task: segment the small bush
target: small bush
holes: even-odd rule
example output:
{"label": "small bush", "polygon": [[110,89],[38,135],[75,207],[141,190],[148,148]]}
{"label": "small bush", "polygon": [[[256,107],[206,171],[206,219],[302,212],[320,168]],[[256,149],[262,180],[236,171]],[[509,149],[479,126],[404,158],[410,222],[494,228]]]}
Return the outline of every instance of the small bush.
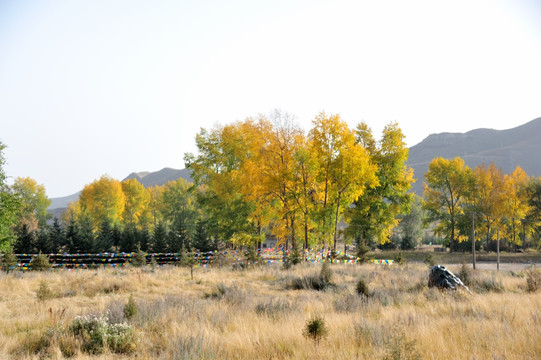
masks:
{"label": "small bush", "polygon": [[125,305],[123,309],[124,317],[125,315],[126,319],[131,320],[136,314],[137,316],[138,309],[137,305],[132,295],[131,294],[128,301]]}
{"label": "small bush", "polygon": [[473,285],[473,270],[464,262],[463,262],[459,271],[457,275],[467,287]]}
{"label": "small bush", "polygon": [[327,336],[328,332],[324,319],[318,315],[315,315],[307,321],[306,325],[303,331],[303,335],[307,338],[312,340],[317,345],[323,338]]}
{"label": "small bush", "polygon": [[424,259],[424,263],[428,265],[430,267],[432,267],[436,265],[435,260],[432,254],[430,254],[430,253],[426,255]]}
{"label": "small bush", "polygon": [[324,261],[322,264],[321,270],[320,273],[320,277],[322,281],[328,284],[331,284],[332,282],[333,273],[329,263],[328,261]]}
{"label": "small bush", "polygon": [[394,257],[394,262],[395,262],[400,265],[404,265],[406,262],[406,260],[402,252],[400,250]]}
{"label": "small bush", "polygon": [[7,273],[13,268],[15,268],[17,264],[17,258],[13,252],[11,251],[4,253],[0,265],[1,263],[1,269]]}
{"label": "small bush", "polygon": [[493,277],[491,278],[485,278],[475,281],[475,286],[478,292],[503,292],[504,290],[503,285],[501,282],[497,282],[495,278]]}
{"label": "small bush", "polygon": [[531,293],[536,292],[538,291],[541,286],[541,272],[536,269],[532,268],[527,270],[526,271],[526,290]]}
{"label": "small bush", "polygon": [[37,299],[42,302],[50,299],[54,298],[54,294],[50,288],[45,280],[41,280],[40,283],[38,290],[36,292]]}
{"label": "small bush", "polygon": [[146,265],[146,255],[144,251],[143,252],[139,246],[137,247],[137,251],[134,255],[131,261],[131,265],[135,267],[142,267]]}
{"label": "small bush", "polygon": [[294,278],[289,285],[288,288],[295,290],[314,290],[321,291],[325,289],[330,284],[325,281],[319,276],[311,276],[306,276],[298,278]]}
{"label": "small bush", "polygon": [[357,246],[356,256],[359,260],[360,263],[363,263],[367,261],[368,259],[367,254],[370,250],[370,247],[365,244],[364,242],[360,242]]}
{"label": "small bush", "polygon": [[44,271],[50,269],[52,266],[49,261],[48,257],[40,252],[37,256],[32,259],[29,266],[30,266],[31,270],[36,271]]}
{"label": "small bush", "polygon": [[109,324],[107,316],[79,316],[74,319],[71,328],[71,333],[81,341],[83,351],[92,354],[101,354],[106,346],[113,352],[118,353],[130,353],[134,351],[136,347],[136,338],[133,328],[129,325],[121,323],[115,324]]}
{"label": "small bush", "polygon": [[362,277],[357,282],[355,290],[356,290],[356,293],[362,296],[366,297],[370,296],[370,294],[369,289],[367,284]]}

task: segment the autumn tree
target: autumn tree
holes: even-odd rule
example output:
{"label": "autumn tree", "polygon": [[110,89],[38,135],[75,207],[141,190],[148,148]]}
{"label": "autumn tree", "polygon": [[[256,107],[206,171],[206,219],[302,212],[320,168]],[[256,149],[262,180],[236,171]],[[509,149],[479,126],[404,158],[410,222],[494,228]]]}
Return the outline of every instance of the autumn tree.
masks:
{"label": "autumn tree", "polygon": [[[471,194],[475,183],[475,179],[470,168],[466,166],[463,160],[458,157],[452,160],[444,159],[439,157],[433,159],[429,165],[428,170],[425,174],[424,193],[425,207],[428,212],[428,219],[432,221],[437,221],[438,223],[434,231],[438,234],[445,234],[449,240],[451,250],[455,250],[459,240],[457,228],[457,224],[458,216],[463,213],[463,207],[467,202]],[[468,234],[464,234],[464,238],[467,238]]]}
{"label": "autumn tree", "polygon": [[486,237],[486,248],[488,249],[490,241],[492,237],[493,228],[499,228],[501,219],[505,210],[504,205],[505,199],[504,176],[502,171],[492,162],[488,167],[485,165],[479,165],[472,171],[475,178],[475,186],[471,198],[474,206],[473,210],[479,219],[481,220],[479,225],[476,229],[480,236]]}
{"label": "autumn tree", "polygon": [[312,153],[318,163],[317,178],[322,185],[318,195],[319,209],[323,224],[322,231],[324,235],[329,230],[333,231],[332,248],[335,253],[338,235],[338,223],[342,216],[344,209],[363,194],[367,186],[372,186],[378,183],[375,175],[376,167],[371,163],[369,154],[363,146],[355,141],[355,136],[346,123],[340,119],[339,115],[332,115],[328,116],[324,113],[320,113],[313,122],[313,126],[309,133],[312,144]]}
{"label": "autumn tree", "polygon": [[121,222],[125,207],[125,196],[120,182],[105,175],[99,179],[84,187],[79,197],[78,203],[74,208],[74,213],[78,216],[83,215],[88,217],[94,229],[97,229],[103,221],[108,221],[112,226]]}
{"label": "autumn tree", "polygon": [[121,182],[122,191],[124,195],[124,210],[122,218],[125,225],[141,228],[149,224],[151,220],[149,210],[149,206],[151,199],[151,195],[140,182],[135,179],[128,179]]}
{"label": "autumn tree", "polygon": [[48,217],[47,209],[51,203],[51,201],[46,194],[45,187],[39,184],[33,179],[28,177],[24,178],[19,177],[15,179],[12,189],[19,197],[21,201],[20,223],[25,223],[32,228],[34,227],[29,224],[35,223],[41,227],[45,227]]}
{"label": "autumn tree", "polygon": [[368,185],[366,191],[354,202],[354,206],[347,210],[348,227],[345,234],[356,239],[358,243],[365,243],[374,237],[381,245],[388,241],[392,230],[399,222],[398,214],[408,213],[412,197],[408,191],[413,183],[413,170],[406,165],[408,157],[408,149],[405,142],[405,137],[397,123],[391,123],[384,128],[380,141],[376,141],[373,137],[371,129],[366,124],[360,123],[355,130],[356,142],[364,147],[369,153],[371,163],[377,168],[376,173],[377,182]]}
{"label": "autumn tree", "polygon": [[[504,200],[504,210],[503,215],[504,219],[504,223],[502,228],[504,236],[508,238],[512,244],[519,246],[522,244],[527,232],[531,231],[532,227],[526,223],[527,217],[531,210],[529,201],[527,188],[529,180],[528,176],[524,170],[518,167],[509,175],[505,175],[504,180],[505,191],[503,196]],[[522,239],[518,236],[522,232]]]}

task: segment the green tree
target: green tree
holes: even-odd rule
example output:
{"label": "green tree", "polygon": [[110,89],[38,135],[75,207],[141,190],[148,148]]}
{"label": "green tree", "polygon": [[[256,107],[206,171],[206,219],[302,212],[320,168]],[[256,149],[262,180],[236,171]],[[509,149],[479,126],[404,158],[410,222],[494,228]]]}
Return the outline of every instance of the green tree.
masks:
{"label": "green tree", "polygon": [[451,250],[456,250],[459,241],[467,240],[469,234],[459,234],[457,227],[458,217],[464,212],[463,206],[467,204],[475,184],[475,179],[470,168],[464,164],[464,161],[458,157],[452,160],[440,158],[436,158],[431,161],[429,165],[428,170],[425,174],[424,192],[425,208],[428,212],[427,220],[439,222],[435,229],[436,234],[443,234],[447,236],[450,244]]}
{"label": "green tree", "polygon": [[108,221],[104,220],[101,224],[100,228],[96,236],[97,248],[98,252],[111,252],[114,244],[113,235],[113,229]]}
{"label": "green tree", "polygon": [[198,150],[198,155],[187,153],[185,157],[186,168],[191,169],[197,196],[197,201],[207,217],[208,231],[213,238],[223,241],[230,241],[233,236],[238,233],[256,233],[256,226],[252,220],[252,216],[255,206],[253,202],[248,200],[246,196],[242,191],[242,185],[240,181],[241,171],[245,159],[253,154],[248,150],[254,147],[249,146],[251,139],[237,124],[225,126],[220,126],[209,131],[203,128],[196,137],[196,143]]}
{"label": "green tree", "polygon": [[412,197],[412,194],[408,192],[413,182],[413,170],[406,165],[408,157],[408,149],[405,142],[405,136],[396,123],[391,123],[384,128],[381,140],[377,143],[373,138],[371,129],[365,124],[361,122],[356,129],[356,142],[368,150],[372,164],[377,167],[376,174],[377,182],[368,185],[366,190],[359,198],[354,201],[354,206],[349,208],[347,212],[348,226],[346,230],[346,236],[356,239],[358,244],[363,243],[370,244],[374,237],[381,245],[388,241],[392,230],[399,222],[399,215],[408,212]]}
{"label": "green tree", "polygon": [[160,222],[155,226],[152,241],[152,248],[153,252],[162,253],[166,252],[167,250],[167,231],[165,225],[161,222]]}
{"label": "green tree", "polygon": [[21,206],[21,202],[17,195],[13,193],[6,183],[6,176],[4,170],[5,160],[3,152],[6,147],[3,143],[0,142],[0,252],[5,253],[10,251],[13,245],[16,240],[16,236],[14,232],[14,227],[19,216]]}
{"label": "green tree", "polygon": [[56,216],[53,220],[53,224],[50,230],[49,237],[50,235],[50,241],[52,246],[54,250],[54,252],[58,252],[61,248],[62,249],[66,242],[65,233],[65,232],[61,224]]}
{"label": "green tree", "polygon": [[400,222],[397,228],[397,232],[400,236],[400,245],[401,249],[406,250],[414,249],[420,242],[423,235],[425,212],[422,206],[422,200],[420,197],[414,196],[413,200],[411,204],[409,213],[400,216]]}

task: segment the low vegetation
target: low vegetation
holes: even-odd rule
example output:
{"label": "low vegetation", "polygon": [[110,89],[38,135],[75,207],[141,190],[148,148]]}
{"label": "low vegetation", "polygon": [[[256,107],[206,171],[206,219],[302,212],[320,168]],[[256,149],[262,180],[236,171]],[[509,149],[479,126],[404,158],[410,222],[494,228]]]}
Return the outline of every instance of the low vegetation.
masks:
{"label": "low vegetation", "polygon": [[[537,291],[539,271],[526,269],[512,272],[470,271],[473,295],[460,291],[442,291],[426,287],[428,270],[425,264],[408,264],[401,266],[325,264],[323,268],[321,264],[300,264],[290,270],[269,266],[233,270],[229,267],[196,269],[193,281],[188,267],[150,267],[69,271],[15,272],[0,274],[0,359],[83,358],[95,356],[105,359],[133,358],[232,359],[292,359],[332,358],[390,359],[541,358],[541,333],[531,330],[541,326],[541,298]],[[328,285],[322,289],[306,286],[291,288],[292,281],[311,278]],[[456,274],[466,271],[458,265],[449,267]]]}

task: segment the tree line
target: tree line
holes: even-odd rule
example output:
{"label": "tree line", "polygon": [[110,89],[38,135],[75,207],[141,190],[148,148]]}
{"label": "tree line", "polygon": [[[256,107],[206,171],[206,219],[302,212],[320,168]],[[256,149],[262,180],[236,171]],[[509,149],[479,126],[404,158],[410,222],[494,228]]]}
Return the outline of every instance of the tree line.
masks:
{"label": "tree line", "polygon": [[541,207],[541,180],[529,177],[519,166],[512,174],[505,174],[493,164],[469,168],[462,159],[433,159],[425,175],[423,199],[414,196],[409,190],[414,179],[412,169],[407,166],[408,153],[403,132],[396,123],[388,124],[377,141],[368,125],[361,123],[352,128],[337,115],[321,113],[316,116],[309,131],[303,131],[289,114],[276,111],[271,114],[201,130],[196,136],[197,154],[185,153],[185,164],[192,172],[193,184],[181,179],[163,185],[146,188],[135,179],[120,181],[104,176],[85,186],[76,202],[71,203],[61,219],[50,220],[46,210],[50,203],[43,186],[28,178],[17,178],[12,186],[7,186],[2,168],[4,144],[0,146],[0,216],[0,244],[2,252],[11,249],[19,253],[82,252],[92,253],[118,251],[178,252],[181,248],[207,251],[229,246],[257,248],[270,236],[275,238],[298,258],[302,249],[327,249],[336,253],[338,239],[346,245],[354,243],[360,257],[373,246],[415,248],[425,228],[430,227],[453,250],[467,249],[473,221],[477,242],[490,250],[496,239],[503,239],[510,246],[522,246],[528,237],[533,244],[539,243]]}

